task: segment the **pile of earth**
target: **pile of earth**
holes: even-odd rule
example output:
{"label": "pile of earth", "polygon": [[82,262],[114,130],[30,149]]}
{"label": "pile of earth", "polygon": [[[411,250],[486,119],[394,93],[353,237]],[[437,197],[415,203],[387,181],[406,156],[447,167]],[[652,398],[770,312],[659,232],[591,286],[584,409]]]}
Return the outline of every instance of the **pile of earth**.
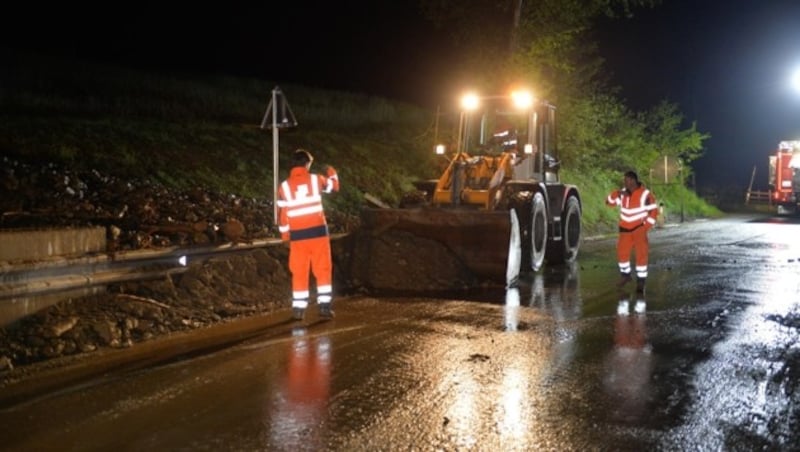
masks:
{"label": "pile of earth", "polygon": [[[127,348],[152,339],[247,317],[290,310],[291,294],[287,246],[280,244],[257,247],[242,253],[192,263],[179,272],[171,272],[162,279],[112,284],[99,294],[66,299],[0,328],[0,385],[23,378],[32,365],[67,356],[83,356],[104,348]],[[84,226],[104,225],[109,232],[109,251],[170,246],[191,246],[223,241],[236,242],[273,237],[271,203],[201,190],[180,194],[153,184],[122,181],[93,172],[80,174],[52,166],[30,167],[4,159],[0,182],[0,207],[3,211],[1,228]],[[443,245],[398,231],[387,231],[378,235],[359,231],[356,220],[331,212],[327,214],[331,231],[343,233],[333,240],[334,287],[337,297],[355,293],[386,294],[458,292],[482,284]],[[225,225],[240,224],[235,231]],[[200,223],[204,228],[190,226]]]}
{"label": "pile of earth", "polygon": [[[242,197],[235,194],[217,192],[199,187],[183,191],[172,190],[164,186],[145,180],[125,180],[95,171],[78,171],[52,164],[31,165],[4,157],[0,165],[0,229],[60,227],[105,226],[107,231],[107,246],[109,251],[178,246],[202,245],[229,242],[235,243],[279,236],[273,220],[274,207],[271,200]],[[358,218],[338,212],[328,212],[329,226],[332,232],[347,232],[358,227]]]}
{"label": "pile of earth", "polygon": [[196,329],[246,316],[268,314],[287,307],[290,281],[286,268],[288,248],[283,246],[270,246],[243,254],[214,259],[190,265],[178,273],[169,272],[161,279],[113,284],[100,294],[66,299],[14,322],[0,330],[0,369],[11,374],[16,368],[63,356],[89,353],[102,348],[127,348],[137,343],[177,332]]}

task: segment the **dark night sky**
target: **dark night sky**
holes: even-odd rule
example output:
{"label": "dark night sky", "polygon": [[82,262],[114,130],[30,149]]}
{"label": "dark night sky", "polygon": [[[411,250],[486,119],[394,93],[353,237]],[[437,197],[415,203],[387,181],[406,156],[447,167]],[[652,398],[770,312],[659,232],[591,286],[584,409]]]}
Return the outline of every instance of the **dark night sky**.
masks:
{"label": "dark night sky", "polygon": [[686,119],[696,121],[699,130],[712,136],[706,143],[706,155],[693,165],[698,187],[721,186],[746,187],[756,166],[754,188],[767,189],[768,156],[782,139],[800,139],[800,92],[793,90],[790,83],[792,73],[800,64],[800,2],[787,0],[748,0],[726,1],[700,0],[667,0],[657,9],[638,12],[635,20],[617,24],[603,46],[609,68],[613,70],[630,107],[643,108],[665,99],[677,103]]}
{"label": "dark night sky", "polygon": [[[372,94],[419,103],[434,105],[455,89],[448,70],[456,57],[438,31],[420,19],[413,0],[278,1],[261,4],[250,2],[228,2],[202,6],[198,3],[166,6],[168,2],[82,7],[70,2],[57,5],[29,2],[1,20],[0,41],[5,45],[166,71],[197,72],[250,76],[281,83],[300,84]],[[790,74],[800,63],[800,0],[666,0],[657,9],[637,11],[635,19],[603,24],[600,47],[629,107],[644,109],[664,99],[677,103],[687,120],[697,120],[699,130],[713,135],[706,143],[706,155],[694,165],[699,187],[727,185],[746,186],[753,168],[757,164],[756,185],[766,189],[766,167],[769,151],[782,139],[800,139],[800,94],[789,86]]]}

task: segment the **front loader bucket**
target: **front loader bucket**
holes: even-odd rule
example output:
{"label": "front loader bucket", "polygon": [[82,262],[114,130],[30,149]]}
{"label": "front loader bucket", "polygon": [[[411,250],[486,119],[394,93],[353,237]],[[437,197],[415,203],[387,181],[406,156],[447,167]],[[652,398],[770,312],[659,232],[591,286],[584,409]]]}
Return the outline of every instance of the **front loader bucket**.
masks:
{"label": "front loader bucket", "polygon": [[[488,211],[482,210],[431,208],[411,208],[407,209],[366,209],[362,215],[362,226],[372,236],[384,234],[388,231],[402,231],[440,243],[445,247],[478,279],[491,280],[508,284],[515,282],[519,272],[519,237],[518,230],[512,235],[512,221],[516,229],[516,219],[507,211]],[[418,250],[421,254],[427,250]]]}

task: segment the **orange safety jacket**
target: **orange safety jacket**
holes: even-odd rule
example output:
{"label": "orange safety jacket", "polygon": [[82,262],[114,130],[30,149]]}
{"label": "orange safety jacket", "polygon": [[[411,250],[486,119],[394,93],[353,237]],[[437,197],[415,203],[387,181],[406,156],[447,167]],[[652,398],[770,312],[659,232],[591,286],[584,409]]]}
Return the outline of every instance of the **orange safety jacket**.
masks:
{"label": "orange safety jacket", "polygon": [[338,176],[333,168],[329,167],[327,177],[309,172],[305,167],[295,167],[291,169],[289,177],[281,184],[277,203],[279,208],[279,231],[283,239],[292,241],[327,236],[328,230],[323,208],[321,193],[328,193],[339,190]]}
{"label": "orange safety jacket", "polygon": [[610,206],[620,206],[620,213],[619,228],[620,232],[630,232],[644,225],[648,229],[652,228],[655,224],[658,213],[658,208],[655,197],[642,183],[631,193],[624,189],[614,191],[606,198],[606,204]]}

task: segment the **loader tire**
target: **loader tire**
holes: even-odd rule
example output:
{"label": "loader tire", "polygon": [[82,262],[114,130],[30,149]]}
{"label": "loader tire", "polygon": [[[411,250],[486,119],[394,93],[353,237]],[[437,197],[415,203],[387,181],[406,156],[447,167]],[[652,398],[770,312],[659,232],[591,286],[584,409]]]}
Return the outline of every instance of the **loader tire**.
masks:
{"label": "loader tire", "polygon": [[513,207],[517,212],[519,218],[522,247],[522,264],[520,270],[537,272],[542,266],[547,245],[547,208],[542,194],[537,192],[530,196],[516,198]]}
{"label": "loader tire", "polygon": [[[547,244],[548,231],[546,202],[542,193],[536,192],[531,200],[531,210],[530,223],[527,224],[527,240],[523,247],[523,261],[528,254],[530,269],[534,272],[539,271],[544,263]],[[526,254],[526,247],[528,251]]]}
{"label": "loader tire", "polygon": [[561,223],[562,231],[562,239],[559,241],[552,241],[548,243],[547,256],[548,263],[561,264],[576,261],[581,238],[581,210],[579,200],[574,196],[569,196],[565,205]]}

